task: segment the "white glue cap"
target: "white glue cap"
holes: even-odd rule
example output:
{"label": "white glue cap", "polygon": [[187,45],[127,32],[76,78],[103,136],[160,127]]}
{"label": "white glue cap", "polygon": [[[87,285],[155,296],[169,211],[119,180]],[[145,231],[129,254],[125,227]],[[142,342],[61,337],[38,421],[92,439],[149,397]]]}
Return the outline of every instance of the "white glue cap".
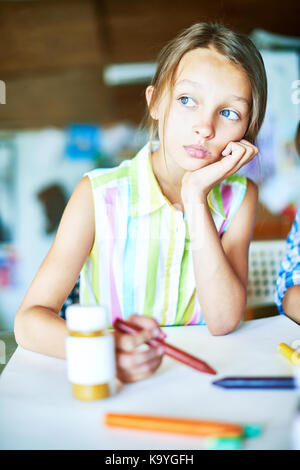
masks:
{"label": "white glue cap", "polygon": [[68,329],[73,331],[86,332],[97,330],[105,329],[108,325],[108,313],[106,308],[100,305],[96,306],[84,306],[77,304],[73,304],[75,305],[68,306],[66,310],[66,321]]}

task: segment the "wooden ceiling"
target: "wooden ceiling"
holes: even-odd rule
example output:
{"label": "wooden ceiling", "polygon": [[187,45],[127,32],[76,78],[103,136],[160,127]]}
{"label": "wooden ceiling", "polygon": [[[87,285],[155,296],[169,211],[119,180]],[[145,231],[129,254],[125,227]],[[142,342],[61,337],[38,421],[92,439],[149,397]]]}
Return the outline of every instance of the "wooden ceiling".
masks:
{"label": "wooden ceiling", "polygon": [[112,63],[153,61],[163,44],[174,36],[177,32],[198,21],[218,21],[247,34],[257,27],[271,32],[299,37],[300,2],[293,0],[277,3],[270,0],[188,0],[182,1],[170,0],[40,0],[38,1],[0,2],[0,79],[5,81],[7,93],[5,105],[0,105],[0,129],[35,128],[54,126],[62,127],[72,122],[93,122],[106,125],[123,119],[138,124],[145,110],[144,85],[134,85],[107,87],[102,82],[102,69],[105,64]]}

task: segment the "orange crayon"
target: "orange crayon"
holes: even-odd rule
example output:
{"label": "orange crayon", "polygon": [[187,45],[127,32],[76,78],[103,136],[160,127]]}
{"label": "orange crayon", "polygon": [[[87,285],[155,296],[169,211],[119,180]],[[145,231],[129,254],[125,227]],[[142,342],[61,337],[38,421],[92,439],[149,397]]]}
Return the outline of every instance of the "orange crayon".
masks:
{"label": "orange crayon", "polygon": [[189,435],[193,435],[201,437],[242,437],[244,433],[244,426],[237,424],[216,421],[193,419],[154,415],[129,414],[115,413],[107,413],[105,416],[105,424],[109,426],[128,428],[150,431],[173,433]]}

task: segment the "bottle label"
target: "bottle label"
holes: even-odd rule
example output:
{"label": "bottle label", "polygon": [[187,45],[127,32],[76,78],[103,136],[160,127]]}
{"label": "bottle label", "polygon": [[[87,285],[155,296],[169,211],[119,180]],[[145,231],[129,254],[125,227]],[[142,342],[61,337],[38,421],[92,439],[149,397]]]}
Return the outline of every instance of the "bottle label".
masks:
{"label": "bottle label", "polygon": [[86,338],[74,337],[70,336],[66,338],[66,348],[67,370],[68,378],[71,383],[86,385],[96,385],[110,382],[115,376],[115,359],[114,340],[111,334],[106,336]]}

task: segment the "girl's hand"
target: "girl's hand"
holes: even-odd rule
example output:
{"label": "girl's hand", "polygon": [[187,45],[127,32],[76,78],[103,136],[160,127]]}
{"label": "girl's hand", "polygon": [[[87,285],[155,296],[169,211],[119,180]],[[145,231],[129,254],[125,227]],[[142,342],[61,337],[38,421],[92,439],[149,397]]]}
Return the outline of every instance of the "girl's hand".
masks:
{"label": "girl's hand", "polygon": [[201,199],[205,200],[208,193],[214,186],[240,169],[240,168],[253,159],[258,152],[258,148],[253,145],[243,138],[240,142],[229,142],[222,153],[223,157],[218,161],[196,171],[187,171],[182,179],[181,194],[183,201],[187,199],[191,192]]}
{"label": "girl's hand", "polygon": [[126,383],[138,381],[146,378],[152,375],[157,369],[161,363],[164,349],[156,348],[147,346],[147,349],[139,350],[139,346],[144,345],[149,339],[154,338],[164,339],[166,335],[163,333],[155,319],[134,314],[127,318],[127,321],[142,327],[144,330],[133,335],[115,331],[115,341],[116,355],[117,375],[118,379]]}

